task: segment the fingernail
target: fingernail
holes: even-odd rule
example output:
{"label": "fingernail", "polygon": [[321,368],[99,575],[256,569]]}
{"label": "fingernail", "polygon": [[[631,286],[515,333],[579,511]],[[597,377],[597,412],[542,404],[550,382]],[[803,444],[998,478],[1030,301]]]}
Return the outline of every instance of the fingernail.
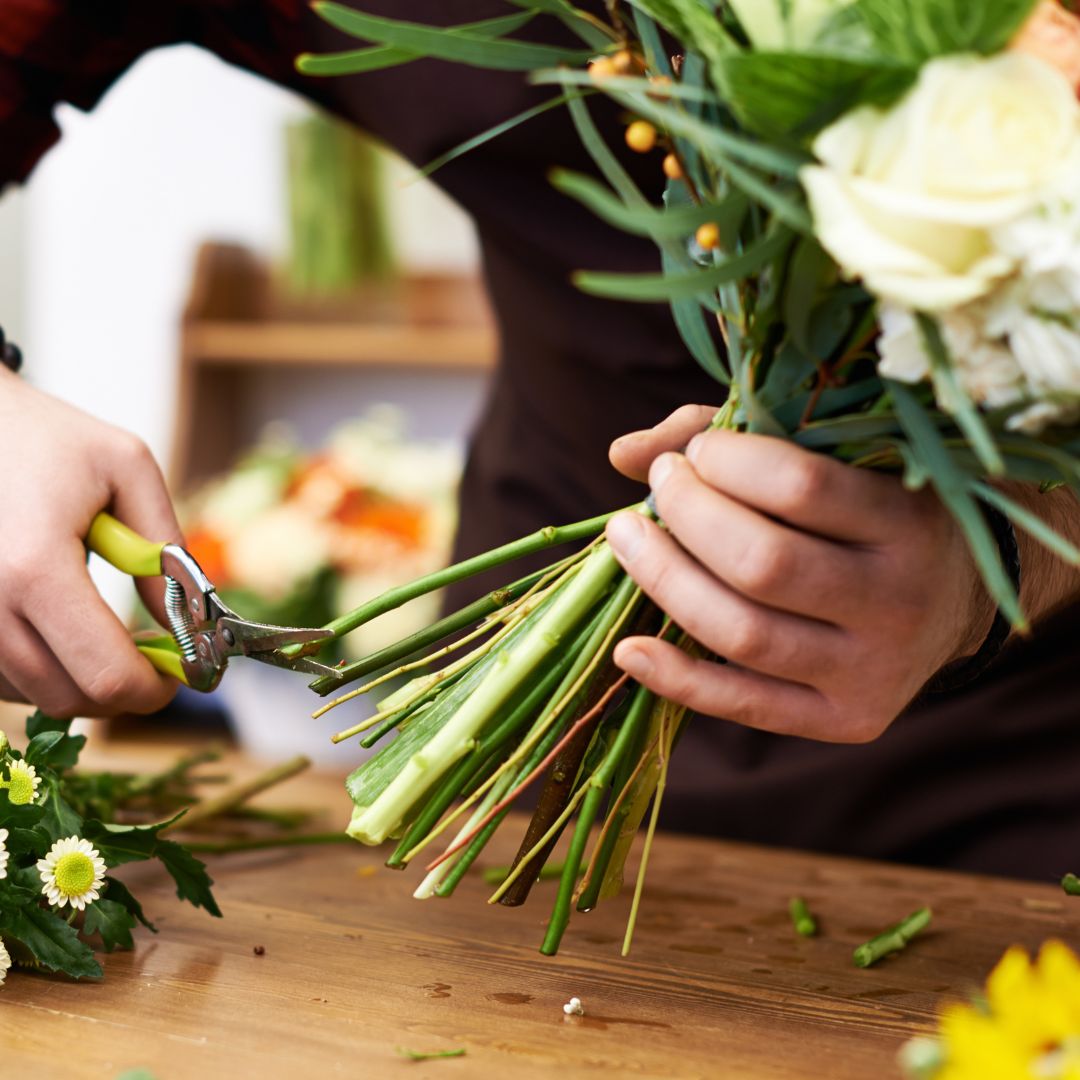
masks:
{"label": "fingernail", "polygon": [[676,466],[679,455],[674,453],[665,453],[656,458],[652,463],[649,473],[649,480],[652,491],[657,494]]}
{"label": "fingernail", "polygon": [[685,450],[685,456],[692,464],[696,463],[696,459],[701,447],[703,437],[703,433],[697,433],[689,442]]}
{"label": "fingernail", "polygon": [[644,522],[638,514],[630,512],[615,516],[607,525],[606,534],[609,543],[617,555],[626,562],[634,559],[644,540]]}
{"label": "fingernail", "polygon": [[653,670],[653,663],[647,653],[640,649],[632,647],[628,647],[619,651],[616,661],[619,667],[632,677],[640,681],[647,680]]}

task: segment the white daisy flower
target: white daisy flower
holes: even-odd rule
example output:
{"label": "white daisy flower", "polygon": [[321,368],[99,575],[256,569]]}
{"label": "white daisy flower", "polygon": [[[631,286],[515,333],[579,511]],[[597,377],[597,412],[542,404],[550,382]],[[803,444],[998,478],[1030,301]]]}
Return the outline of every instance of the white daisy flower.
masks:
{"label": "white daisy flower", "polygon": [[0,879],[6,878],[7,874],[7,866],[10,856],[6,846],[6,841],[9,834],[7,829],[0,829]]}
{"label": "white daisy flower", "polygon": [[0,941],[0,986],[3,986],[8,971],[12,965],[10,956],[1,938]]}
{"label": "white daisy flower", "polygon": [[83,911],[86,906],[99,898],[99,891],[105,876],[106,866],[98,851],[87,840],[72,836],[55,842],[47,856],[36,863],[43,886],[42,891],[52,905],[62,908],[69,903],[73,909]]}
{"label": "white daisy flower", "polygon": [[41,780],[37,775],[35,767],[20,759],[11,762],[9,768],[9,780],[0,783],[0,787],[7,788],[9,801],[15,805],[24,805],[32,803],[36,797]]}

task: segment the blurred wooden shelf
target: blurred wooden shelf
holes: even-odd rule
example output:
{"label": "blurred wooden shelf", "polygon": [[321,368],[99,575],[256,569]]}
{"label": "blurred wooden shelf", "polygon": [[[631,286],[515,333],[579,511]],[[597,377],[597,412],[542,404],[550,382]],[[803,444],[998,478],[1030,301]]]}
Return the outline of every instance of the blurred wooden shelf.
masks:
{"label": "blurred wooden shelf", "polygon": [[314,369],[402,371],[412,375],[454,372],[481,373],[493,368],[498,350],[497,333],[481,282],[474,276],[443,274],[409,275],[386,282],[371,282],[348,294],[329,298],[298,297],[276,282],[268,267],[248,250],[234,245],[207,243],[200,249],[182,324],[178,416],[171,471],[174,488],[181,491],[222,469],[241,447],[231,443],[234,421],[260,372]]}

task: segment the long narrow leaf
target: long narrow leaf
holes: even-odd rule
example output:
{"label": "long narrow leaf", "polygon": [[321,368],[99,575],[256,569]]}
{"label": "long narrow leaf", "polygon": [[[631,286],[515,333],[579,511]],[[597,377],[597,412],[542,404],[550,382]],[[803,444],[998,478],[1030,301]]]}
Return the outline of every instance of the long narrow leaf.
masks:
{"label": "long narrow leaf", "polygon": [[551,175],[552,184],[559,190],[580,202],[602,219],[615,227],[634,234],[658,238],[677,239],[691,235],[698,226],[707,223],[718,223],[722,235],[745,214],[746,200],[739,193],[720,203],[693,204],[661,210],[650,207],[629,207],[591,177],[564,169],[556,169]]}
{"label": "long narrow leaf", "polygon": [[952,412],[958,425],[971,444],[973,450],[985,469],[992,475],[999,476],[1004,472],[1004,465],[992,436],[983,419],[957,378],[937,322],[926,314],[919,314],[918,319],[919,329],[931,363],[931,368],[935,383],[943,387]]}
{"label": "long narrow leaf", "polygon": [[526,110],[465,141],[438,157],[418,171],[416,179],[428,177],[451,162],[535,117],[553,109],[567,104],[572,96],[580,96],[571,91]]}
{"label": "long narrow leaf", "polygon": [[913,394],[901,384],[888,381],[887,386],[896,409],[896,414],[908,439],[907,453],[914,458],[931,481],[943,503],[953,516],[965,536],[985,584],[1000,609],[1016,629],[1026,629],[1027,623],[1014,588],[1005,570],[997,544],[971,491],[978,481],[963,473],[953,461],[937,429]]}
{"label": "long narrow leaf", "polygon": [[[379,45],[361,49],[320,55],[305,53],[296,58],[296,68],[303,74],[314,76],[332,76],[364,73],[402,65],[422,58],[420,53],[385,45]],[[519,14],[488,19],[446,28],[444,33],[455,34],[465,31],[491,38],[496,38],[513,32],[528,24],[535,17],[533,12],[524,12]]]}
{"label": "long narrow leaf", "polygon": [[730,257],[713,267],[672,274],[630,274],[599,272],[580,272],[573,277],[579,287],[592,294],[614,298],[643,301],[657,301],[699,296],[710,292],[722,284],[741,280],[766,266],[791,243],[792,233],[783,229],[779,229],[762,238],[741,254]]}
{"label": "long narrow leaf", "polygon": [[526,71],[562,63],[581,64],[588,58],[588,53],[545,45],[509,40],[493,40],[480,33],[461,30],[449,35],[441,28],[369,15],[328,0],[315,0],[312,6],[318,15],[339,30],[362,39],[410,51],[423,56],[491,69]]}
{"label": "long narrow leaf", "polygon": [[1072,566],[1080,566],[1080,549],[1056,531],[1038,516],[988,484],[978,484],[975,489],[981,499],[998,510],[1017,526],[1025,531],[1050,551]]}

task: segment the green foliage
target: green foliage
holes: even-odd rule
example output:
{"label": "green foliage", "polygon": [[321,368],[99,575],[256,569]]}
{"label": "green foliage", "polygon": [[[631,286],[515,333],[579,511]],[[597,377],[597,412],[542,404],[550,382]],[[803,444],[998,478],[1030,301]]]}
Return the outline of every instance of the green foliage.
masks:
{"label": "green foliage", "polygon": [[69,721],[57,721],[37,713],[26,722],[28,745],[24,756],[9,747],[0,753],[0,778],[7,776],[11,763],[22,757],[35,768],[41,781],[34,804],[15,806],[0,789],[0,828],[7,830],[8,874],[0,883],[0,937],[16,961],[29,960],[47,970],[76,978],[101,978],[102,972],[91,943],[98,939],[104,952],[133,948],[133,931],[139,923],[154,932],[139,903],[122,881],[107,875],[96,899],[87,905],[81,917],[68,922],[68,908],[53,909],[44,897],[37,862],[46,857],[55,841],[74,836],[90,841],[109,868],[130,862],[157,860],[174,879],[179,897],[215,915],[221,915],[211,891],[212,882],[204,865],[179,844],[158,835],[171,820],[145,826],[116,825],[92,814],[116,809],[121,791],[129,795],[139,786],[168,790],[168,778],[183,774],[175,770],[160,777],[132,778],[117,774],[82,775],[71,771],[86,739],[69,735]]}
{"label": "green foliage", "polygon": [[939,55],[962,52],[990,54],[1002,50],[1032,11],[1036,0],[995,0],[983,3],[959,0],[857,0],[852,10],[853,16],[864,25],[880,56],[916,66]]}

